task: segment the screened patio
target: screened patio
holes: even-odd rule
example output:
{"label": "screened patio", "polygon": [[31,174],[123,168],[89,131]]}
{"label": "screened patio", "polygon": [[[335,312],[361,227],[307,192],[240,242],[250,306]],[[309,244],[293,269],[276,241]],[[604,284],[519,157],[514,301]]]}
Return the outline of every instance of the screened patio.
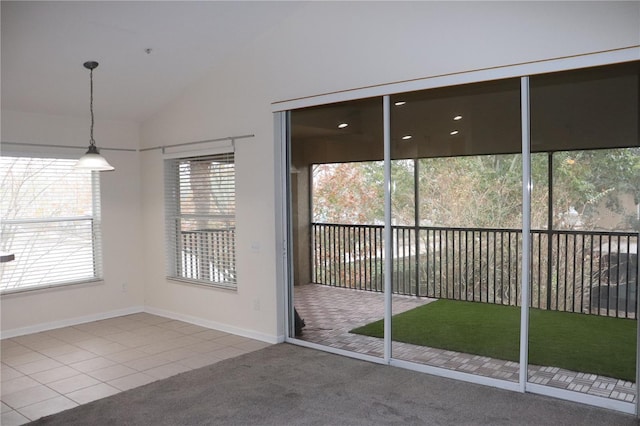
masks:
{"label": "screened patio", "polygon": [[[528,259],[529,309],[568,313],[579,318],[597,317],[610,318],[635,327],[637,306],[640,157],[638,130],[638,99],[639,63],[631,63],[529,77],[530,143],[527,157],[522,154],[521,79],[500,80],[390,95],[390,168],[385,171],[383,135],[383,103],[381,98],[370,98],[291,111],[290,169],[292,302],[306,322],[302,340],[377,357],[384,357],[382,339],[353,333],[353,329],[384,318],[384,277],[391,276],[393,322],[397,315],[438,299],[522,308],[524,259]],[[403,342],[392,336],[391,356],[399,360],[518,383],[519,362]],[[526,382],[627,402],[635,401],[636,381],[559,368],[552,360],[548,365],[528,364]],[[390,185],[391,238],[384,238],[384,182]],[[530,179],[530,208],[523,209],[523,183]],[[522,233],[525,219],[529,221],[528,246]],[[635,370],[635,348],[633,358],[622,360]],[[612,357],[621,350],[614,345],[607,349]],[[384,266],[387,255],[391,258],[389,270]],[[529,341],[531,346],[554,344]]]}

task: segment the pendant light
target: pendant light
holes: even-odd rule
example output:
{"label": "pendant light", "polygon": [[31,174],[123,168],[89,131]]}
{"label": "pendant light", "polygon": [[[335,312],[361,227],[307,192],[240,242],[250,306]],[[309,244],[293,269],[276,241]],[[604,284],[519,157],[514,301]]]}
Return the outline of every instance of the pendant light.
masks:
{"label": "pendant light", "polygon": [[115,169],[104,157],[100,155],[93,136],[94,123],[93,102],[93,71],[98,65],[98,63],[94,61],[88,61],[83,64],[85,68],[90,69],[90,112],[91,116],[90,137],[90,144],[88,150],[85,155],[80,158],[74,167],[78,169],[101,171],[111,171]]}

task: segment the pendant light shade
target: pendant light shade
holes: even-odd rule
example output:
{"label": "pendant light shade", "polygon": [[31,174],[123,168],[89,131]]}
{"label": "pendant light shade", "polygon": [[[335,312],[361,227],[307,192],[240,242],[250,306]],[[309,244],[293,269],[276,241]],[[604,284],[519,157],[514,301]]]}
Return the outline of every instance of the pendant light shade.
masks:
{"label": "pendant light shade", "polygon": [[81,157],[78,161],[75,166],[76,169],[80,169],[100,171],[110,171],[114,170],[114,167],[108,163],[108,162],[99,152],[95,145],[90,145],[88,150],[86,154]]}
{"label": "pendant light shade", "polygon": [[98,65],[98,63],[94,61],[84,62],[84,67],[90,70],[90,112],[91,116],[90,137],[90,144],[85,155],[80,158],[74,167],[78,169],[100,171],[111,171],[115,169],[99,152],[93,136],[94,123],[93,102],[93,71]]}

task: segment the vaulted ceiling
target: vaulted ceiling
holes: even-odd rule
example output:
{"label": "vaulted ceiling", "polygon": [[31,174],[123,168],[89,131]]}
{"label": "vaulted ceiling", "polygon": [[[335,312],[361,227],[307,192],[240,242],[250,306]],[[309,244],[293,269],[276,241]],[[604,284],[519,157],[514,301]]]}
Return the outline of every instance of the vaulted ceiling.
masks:
{"label": "vaulted ceiling", "polygon": [[1,5],[1,92],[2,109],[38,113],[78,116],[87,115],[89,100],[89,71],[82,66],[85,61],[94,60],[101,64],[94,72],[94,112],[99,118],[142,122],[181,94],[188,85],[198,80],[253,40],[278,24],[285,16],[304,4],[295,2],[129,1],[3,1]]}

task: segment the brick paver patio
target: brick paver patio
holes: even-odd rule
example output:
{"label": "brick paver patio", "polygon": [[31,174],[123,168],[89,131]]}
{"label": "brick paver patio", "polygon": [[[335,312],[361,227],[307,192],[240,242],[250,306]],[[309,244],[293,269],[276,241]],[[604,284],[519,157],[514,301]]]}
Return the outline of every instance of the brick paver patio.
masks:
{"label": "brick paver patio", "polygon": [[[303,334],[300,339],[336,348],[378,357],[382,357],[384,352],[382,339],[348,333],[349,330],[382,318],[384,314],[384,296],[380,293],[331,287],[322,285],[309,284],[295,287],[294,303],[297,310],[306,323]],[[400,342],[393,342],[392,349],[393,358],[510,381],[517,382],[519,373],[519,363],[495,359],[487,357],[413,345]],[[591,374],[575,372],[552,367],[530,365],[528,369],[529,382],[627,402],[636,402],[636,383]],[[428,303],[436,299],[393,295],[393,314],[397,314]]]}

